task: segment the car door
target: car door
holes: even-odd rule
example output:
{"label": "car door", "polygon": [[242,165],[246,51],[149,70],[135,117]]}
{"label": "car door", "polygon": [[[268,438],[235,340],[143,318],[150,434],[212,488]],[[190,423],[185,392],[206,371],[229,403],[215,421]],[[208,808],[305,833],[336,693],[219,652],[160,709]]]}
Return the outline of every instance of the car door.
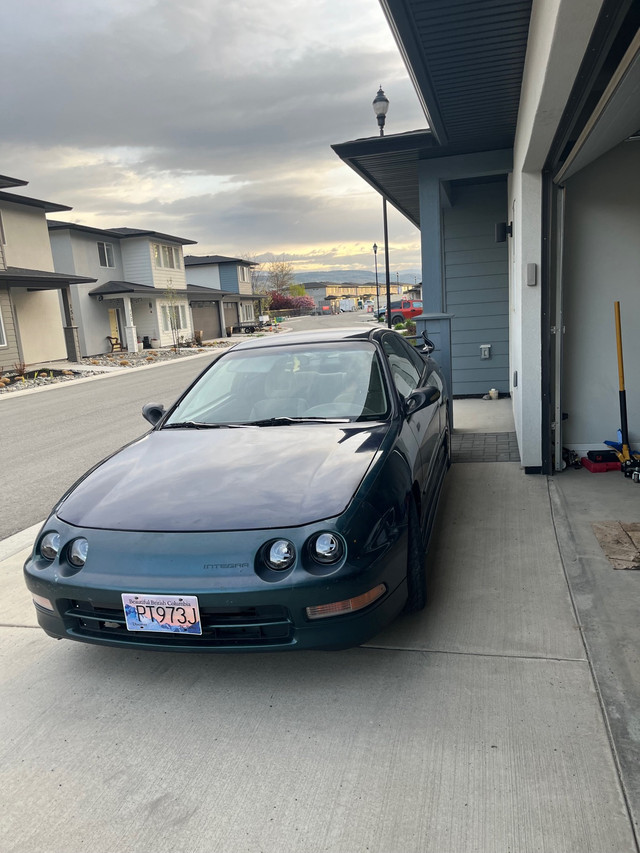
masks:
{"label": "car door", "polygon": [[[440,433],[440,400],[406,417],[406,423],[416,442],[418,450],[418,459],[413,472],[421,488],[421,524],[425,524],[429,514],[438,472],[438,456]],[[403,400],[417,388],[427,386],[430,373],[428,362],[412,347],[396,333],[390,332],[382,336],[381,342],[389,364],[394,384]]]}

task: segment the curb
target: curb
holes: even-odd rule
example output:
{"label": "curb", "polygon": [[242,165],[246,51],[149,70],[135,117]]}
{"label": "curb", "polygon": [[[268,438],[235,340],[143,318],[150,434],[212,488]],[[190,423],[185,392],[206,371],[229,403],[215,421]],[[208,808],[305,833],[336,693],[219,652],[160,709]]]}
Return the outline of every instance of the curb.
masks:
{"label": "curb", "polygon": [[[0,400],[15,397],[13,396],[21,397],[32,394],[55,390],[72,385],[89,382],[102,379],[106,377],[146,370],[156,369],[166,365],[211,356],[212,352],[206,352],[167,360],[150,365],[143,365],[136,367],[129,368],[127,367],[114,369],[102,372],[98,375],[89,376],[57,383],[36,388],[25,389],[24,391],[10,392],[4,394],[0,394]],[[230,347],[225,348],[215,348],[215,352],[227,351]]]}
{"label": "curb", "polygon": [[0,564],[26,548],[31,548],[38,533],[45,519],[0,541]]}

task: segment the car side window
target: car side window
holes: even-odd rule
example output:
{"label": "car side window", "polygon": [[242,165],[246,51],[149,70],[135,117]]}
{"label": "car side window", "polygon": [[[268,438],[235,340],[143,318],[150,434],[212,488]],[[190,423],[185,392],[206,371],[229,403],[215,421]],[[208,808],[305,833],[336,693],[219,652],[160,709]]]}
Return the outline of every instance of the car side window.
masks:
{"label": "car side window", "polygon": [[401,337],[398,337],[397,342],[406,356],[410,359],[421,376],[424,374],[426,366],[427,366],[425,361],[416,348],[411,345]]}
{"label": "car side window", "polygon": [[406,350],[407,344],[395,334],[386,334],[382,340],[382,345],[390,366],[393,379],[397,389],[402,396],[406,397],[419,386],[422,373]]}

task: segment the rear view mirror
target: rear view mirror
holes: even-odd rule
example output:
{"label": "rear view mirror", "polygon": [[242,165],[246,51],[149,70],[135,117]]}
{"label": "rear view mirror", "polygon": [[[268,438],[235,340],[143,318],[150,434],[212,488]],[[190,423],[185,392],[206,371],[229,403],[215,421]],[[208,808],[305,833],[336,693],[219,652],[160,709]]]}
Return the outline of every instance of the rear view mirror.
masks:
{"label": "rear view mirror", "polygon": [[422,340],[423,338],[424,344],[422,351],[423,353],[430,354],[435,350],[435,345],[427,336],[426,330],[421,333]]}
{"label": "rear view mirror", "polygon": [[157,424],[166,413],[163,404],[155,403],[147,403],[142,408],[142,414],[145,419],[154,426]]}
{"label": "rear view mirror", "polygon": [[423,409],[437,401],[441,395],[440,390],[435,386],[431,385],[416,389],[405,399],[405,410],[408,415]]}

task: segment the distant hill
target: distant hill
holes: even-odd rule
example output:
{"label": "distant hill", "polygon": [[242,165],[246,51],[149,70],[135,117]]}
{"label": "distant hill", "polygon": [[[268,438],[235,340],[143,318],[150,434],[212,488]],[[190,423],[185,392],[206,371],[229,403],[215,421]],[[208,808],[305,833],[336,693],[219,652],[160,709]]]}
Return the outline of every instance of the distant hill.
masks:
{"label": "distant hill", "polygon": [[[322,282],[364,284],[375,283],[375,271],[359,270],[334,270],[332,271],[321,271],[299,272],[295,274],[296,283],[313,283]],[[399,273],[399,284],[414,284],[414,277],[416,282],[421,282],[421,270],[404,270]],[[378,279],[380,285],[385,281],[384,270],[378,267]],[[391,275],[392,284],[396,282],[396,273],[392,270]]]}

